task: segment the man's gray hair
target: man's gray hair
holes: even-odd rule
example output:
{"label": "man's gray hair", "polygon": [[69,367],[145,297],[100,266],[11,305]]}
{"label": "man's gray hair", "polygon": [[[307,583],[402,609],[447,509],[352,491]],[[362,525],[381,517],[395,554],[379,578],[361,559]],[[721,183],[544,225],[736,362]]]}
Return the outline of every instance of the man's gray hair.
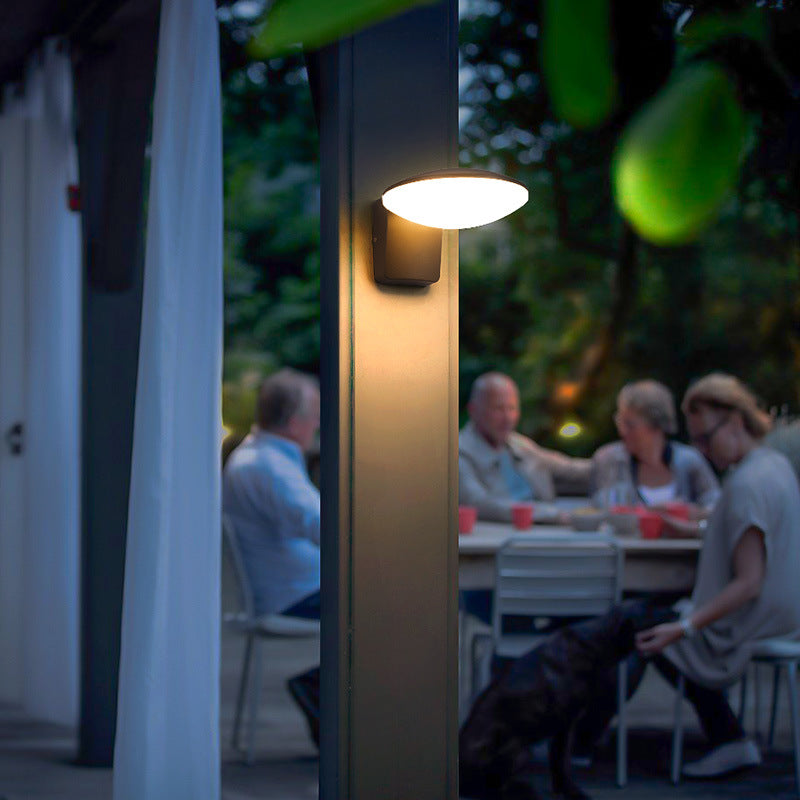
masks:
{"label": "man's gray hair", "polygon": [[494,371],[481,374],[474,382],[471,388],[469,399],[469,403],[479,404],[491,390],[498,388],[504,388],[510,384],[516,389],[516,383],[507,375],[503,373]]}
{"label": "man's gray hair", "polygon": [[303,415],[308,412],[311,397],[319,391],[318,380],[313,376],[288,368],[284,368],[264,379],[259,390],[256,409],[256,422],[262,430],[283,430],[294,416]]}

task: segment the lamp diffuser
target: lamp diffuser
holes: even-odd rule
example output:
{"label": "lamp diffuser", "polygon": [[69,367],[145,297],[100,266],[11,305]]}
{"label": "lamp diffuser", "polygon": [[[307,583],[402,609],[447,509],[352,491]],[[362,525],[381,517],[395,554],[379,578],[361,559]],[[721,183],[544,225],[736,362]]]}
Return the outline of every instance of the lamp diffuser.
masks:
{"label": "lamp diffuser", "polygon": [[524,184],[489,171],[473,169],[451,169],[425,173],[393,185],[383,193],[382,202],[385,208],[402,218],[421,225],[445,229],[471,228],[491,223],[506,216],[524,205],[528,199],[528,191]]}

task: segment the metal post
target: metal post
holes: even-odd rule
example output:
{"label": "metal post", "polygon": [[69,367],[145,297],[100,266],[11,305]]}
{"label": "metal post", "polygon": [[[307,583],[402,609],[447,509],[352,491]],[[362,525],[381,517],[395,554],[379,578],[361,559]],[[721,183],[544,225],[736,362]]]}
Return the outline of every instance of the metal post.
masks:
{"label": "metal post", "polygon": [[371,209],[383,190],[401,178],[457,163],[457,15],[455,2],[449,1],[412,11],[327,48],[319,57],[322,187],[322,525],[322,654],[321,797],[325,800],[371,800],[377,797],[411,797],[420,800],[457,798],[457,444],[458,396],[457,235],[444,234],[441,280],[425,289],[379,287],[372,278]]}

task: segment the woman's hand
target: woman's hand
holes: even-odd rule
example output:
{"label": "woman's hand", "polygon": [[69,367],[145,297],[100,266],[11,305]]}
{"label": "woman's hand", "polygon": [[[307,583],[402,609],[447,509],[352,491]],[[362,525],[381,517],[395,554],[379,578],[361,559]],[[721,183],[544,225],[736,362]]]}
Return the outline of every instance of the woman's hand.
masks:
{"label": "woman's hand", "polygon": [[679,622],[668,622],[656,626],[650,629],[642,631],[636,634],[636,646],[639,652],[644,655],[655,655],[671,644],[679,640],[684,634],[683,630]]}
{"label": "woman's hand", "polygon": [[660,507],[653,507],[652,510],[660,516],[664,523],[663,531],[662,535],[666,538],[696,538],[701,535],[696,521],[688,521],[670,514]]}

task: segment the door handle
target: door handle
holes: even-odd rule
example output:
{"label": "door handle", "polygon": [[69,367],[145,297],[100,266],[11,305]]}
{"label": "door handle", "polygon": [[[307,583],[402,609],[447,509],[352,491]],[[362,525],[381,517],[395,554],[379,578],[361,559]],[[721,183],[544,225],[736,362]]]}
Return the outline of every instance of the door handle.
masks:
{"label": "door handle", "polygon": [[24,447],[24,428],[22,422],[17,422],[8,428],[5,434],[5,440],[11,454],[14,455],[21,455]]}

